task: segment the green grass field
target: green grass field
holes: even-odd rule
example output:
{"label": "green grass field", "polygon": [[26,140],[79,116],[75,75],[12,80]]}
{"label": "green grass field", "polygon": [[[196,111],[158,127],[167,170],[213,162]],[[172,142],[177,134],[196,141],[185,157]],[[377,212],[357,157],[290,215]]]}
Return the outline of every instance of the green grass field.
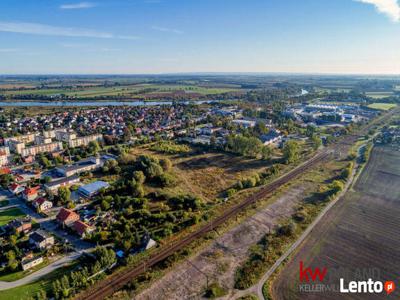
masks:
{"label": "green grass field", "polygon": [[30,299],[34,298],[38,291],[44,290],[48,293],[51,289],[51,285],[53,281],[62,277],[62,275],[72,270],[77,267],[78,263],[74,263],[74,264],[60,268],[44,276],[39,280],[35,282],[15,288],[4,290],[0,292],[0,300],[23,300]]}
{"label": "green grass field", "polygon": [[9,203],[9,201],[7,200],[4,200],[0,201],[0,207],[3,207],[8,205]]}
{"label": "green grass field", "polygon": [[[63,89],[64,88],[44,89],[34,89],[15,91],[5,91],[4,95],[42,95],[49,96],[63,94],[73,97],[89,98],[103,96],[122,96],[137,97],[141,94],[152,93],[169,93],[179,91],[184,91],[188,93],[198,93],[204,95],[219,94],[239,90],[238,88],[230,87],[223,88],[207,87],[193,85],[189,85],[181,84],[183,85],[160,84],[137,84],[131,85],[105,87],[69,88]],[[151,89],[150,91],[146,89]]]}
{"label": "green grass field", "polygon": [[370,108],[380,110],[389,110],[397,106],[396,104],[390,103],[373,103],[367,106]]}
{"label": "green grass field", "polygon": [[44,262],[30,269],[25,271],[21,270],[16,272],[11,273],[7,273],[1,274],[0,272],[0,281],[12,282],[23,278],[28,275],[43,268],[49,264],[49,262],[46,258],[44,261]]}
{"label": "green grass field", "polygon": [[374,99],[380,99],[392,96],[393,94],[393,92],[366,92],[366,96],[370,97]]}
{"label": "green grass field", "polygon": [[2,226],[15,219],[19,217],[25,216],[25,215],[20,209],[16,208],[12,208],[4,211],[0,211],[0,226]]}

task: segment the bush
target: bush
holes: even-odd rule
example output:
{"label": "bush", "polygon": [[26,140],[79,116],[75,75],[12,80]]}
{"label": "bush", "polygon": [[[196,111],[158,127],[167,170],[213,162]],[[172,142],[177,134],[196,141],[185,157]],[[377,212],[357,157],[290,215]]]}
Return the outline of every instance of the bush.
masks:
{"label": "bush", "polygon": [[243,181],[242,182],[244,188],[251,188],[256,186],[257,182],[255,178],[251,177],[252,178],[249,178]]}
{"label": "bush", "polygon": [[190,152],[190,147],[186,145],[181,145],[174,143],[176,142],[168,141],[159,141],[150,148],[151,150],[163,153],[172,154],[186,153]]}
{"label": "bush", "polygon": [[165,173],[160,176],[159,177],[160,184],[164,187],[170,187],[176,185],[176,177],[169,173]]}
{"label": "bush", "polygon": [[172,168],[172,162],[167,158],[165,158],[160,160],[160,165],[163,169],[163,170],[167,172],[168,171]]}
{"label": "bush", "polygon": [[293,235],[295,231],[295,227],[296,227],[294,223],[293,222],[289,222],[288,224],[279,225],[277,229],[276,230],[276,235],[279,236],[291,236]]}
{"label": "bush", "polygon": [[221,287],[218,283],[212,283],[208,288],[206,291],[204,296],[207,298],[212,299],[221,297],[226,295],[227,293],[227,291]]}
{"label": "bush", "polygon": [[229,188],[231,189],[228,189],[226,195],[227,193],[227,197],[229,197],[229,198],[233,196],[237,191],[237,190],[233,188]]}

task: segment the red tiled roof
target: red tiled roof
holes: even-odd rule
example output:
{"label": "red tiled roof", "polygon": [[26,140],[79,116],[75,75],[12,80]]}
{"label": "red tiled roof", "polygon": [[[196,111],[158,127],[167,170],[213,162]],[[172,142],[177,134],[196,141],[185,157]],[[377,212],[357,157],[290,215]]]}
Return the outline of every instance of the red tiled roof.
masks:
{"label": "red tiled roof", "polygon": [[45,198],[41,197],[37,199],[36,198],[35,203],[38,203],[36,204],[41,205],[47,200]]}
{"label": "red tiled roof", "polygon": [[29,188],[28,187],[24,190],[24,194],[27,195],[33,195],[37,194],[39,188],[40,188],[38,185],[37,187]]}
{"label": "red tiled roof", "polygon": [[20,186],[16,183],[12,183],[10,186],[11,189],[14,190]]}
{"label": "red tiled roof", "polygon": [[73,227],[76,232],[80,235],[82,235],[86,232],[89,227],[90,229],[90,226],[83,222],[79,220],[79,221],[74,222]]}
{"label": "red tiled roof", "polygon": [[72,211],[65,208],[61,208],[59,212],[56,217],[57,220],[61,222],[65,222],[67,220],[72,217],[73,218],[79,217],[79,215]]}

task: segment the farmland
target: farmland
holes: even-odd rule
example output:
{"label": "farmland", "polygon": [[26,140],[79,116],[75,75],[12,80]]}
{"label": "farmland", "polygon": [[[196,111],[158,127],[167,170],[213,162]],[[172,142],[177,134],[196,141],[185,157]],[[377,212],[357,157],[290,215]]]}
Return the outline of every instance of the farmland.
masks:
{"label": "farmland", "polygon": [[133,99],[154,98],[162,98],[162,96],[168,97],[174,95],[187,94],[187,96],[196,95],[200,96],[215,95],[231,92],[236,92],[240,91],[240,86],[231,85],[221,86],[207,86],[191,84],[165,84],[157,83],[155,84],[145,83],[139,84],[115,85],[87,86],[64,86],[28,87],[15,87],[8,85],[0,85],[0,94],[15,99],[20,97],[26,100],[30,96],[34,99],[43,96],[56,98],[61,96],[66,97],[84,99],[88,99],[110,97],[117,97]]}
{"label": "farmland", "polygon": [[388,110],[393,108],[397,106],[396,104],[390,103],[373,103],[367,106],[370,108],[380,110]]}
{"label": "farmland", "polygon": [[[317,293],[307,292],[299,292],[299,262],[303,261],[306,266],[314,267],[327,267],[329,272],[323,284],[332,284],[337,286],[341,277],[347,280],[367,280],[359,274],[374,274],[374,279],[383,281],[397,279],[400,258],[398,250],[400,246],[399,235],[398,216],[400,212],[400,186],[399,182],[400,174],[400,154],[389,147],[376,147],[373,151],[369,162],[352,190],[347,193],[344,199],[335,206],[322,221],[321,225],[316,229],[278,276],[272,287],[272,293],[273,299],[338,299],[338,294],[334,292]],[[340,299],[356,299],[350,294],[342,294]],[[386,299],[386,294],[374,295],[373,299]],[[356,298],[368,299],[364,296]],[[397,298],[400,293],[396,291]]]}

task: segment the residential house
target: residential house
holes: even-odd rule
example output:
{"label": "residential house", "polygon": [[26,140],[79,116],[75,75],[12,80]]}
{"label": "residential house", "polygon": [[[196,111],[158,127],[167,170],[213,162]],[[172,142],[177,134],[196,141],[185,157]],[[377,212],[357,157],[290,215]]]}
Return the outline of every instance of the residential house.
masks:
{"label": "residential house", "polygon": [[29,259],[25,259],[21,261],[22,268],[24,271],[34,267],[42,263],[43,261],[43,257],[39,256],[40,257],[34,257]]}
{"label": "residential house", "polygon": [[53,246],[55,241],[53,236],[49,234],[42,230],[38,230],[34,232],[29,236],[29,242],[39,249],[42,250],[48,249]]}
{"label": "residential house", "polygon": [[16,183],[12,183],[9,187],[9,191],[15,195],[17,195],[21,193],[25,190],[25,187],[20,185]]}
{"label": "residential house", "polygon": [[26,201],[30,201],[28,202],[35,200],[38,196],[38,191],[40,188],[41,187],[37,186],[35,187],[29,188],[31,187],[26,187],[22,194],[22,198]]}
{"label": "residential house", "polygon": [[18,233],[24,232],[22,233],[28,233],[32,228],[32,224],[30,219],[28,218],[23,218],[21,219],[15,219],[8,223],[8,228],[12,230],[16,230],[14,231]]}
{"label": "residential house", "polygon": [[65,208],[61,208],[59,212],[56,217],[56,219],[62,226],[70,227],[74,225],[72,224],[80,219],[80,216],[78,214],[71,210]]}
{"label": "residential house", "polygon": [[42,197],[39,198],[33,201],[33,206],[40,212],[44,212],[52,208],[53,207],[53,203],[50,201]]}
{"label": "residential house", "polygon": [[75,222],[74,221],[73,228],[77,233],[79,235],[83,238],[84,237],[88,234],[89,234],[94,231],[95,228],[79,220]]}

